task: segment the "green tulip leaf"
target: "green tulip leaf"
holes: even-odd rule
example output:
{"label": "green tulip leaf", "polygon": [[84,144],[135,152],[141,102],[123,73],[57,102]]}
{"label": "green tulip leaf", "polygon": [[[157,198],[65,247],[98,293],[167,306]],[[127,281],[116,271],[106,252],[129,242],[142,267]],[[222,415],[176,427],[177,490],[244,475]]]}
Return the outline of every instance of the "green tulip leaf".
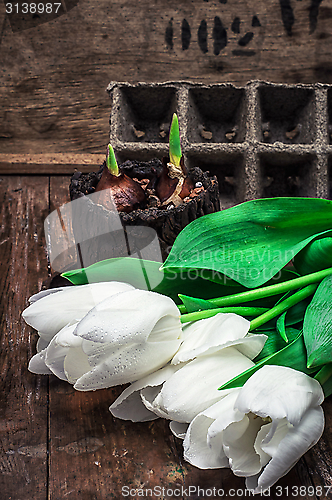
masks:
{"label": "green tulip leaf", "polygon": [[66,278],[74,284],[78,285],[106,281],[120,281],[128,283],[137,288],[146,289],[148,285],[147,280],[151,282],[152,288],[162,281],[163,275],[159,270],[160,266],[159,262],[150,261],[136,258],[126,257],[121,258],[113,258],[104,260],[96,263],[86,268],[66,272],[61,275]]}
{"label": "green tulip leaf", "polygon": [[286,335],[288,339],[288,343],[282,338],[277,330],[263,330],[258,333],[267,335],[267,339],[262,350],[254,360],[256,364],[257,363],[267,357],[276,353],[285,347],[290,343],[291,343],[299,336],[300,332],[299,330],[291,327],[286,327]]}
{"label": "green tulip leaf", "polygon": [[108,146],[108,152],[106,160],[106,165],[111,174],[115,176],[119,176],[119,170],[114,151],[110,143]]}
{"label": "green tulip leaf", "polygon": [[177,237],[166,261],[163,265],[163,269],[184,269],[188,268],[207,269],[224,274],[230,278],[249,288],[260,286],[268,281],[277,273],[299,252],[315,238],[324,234],[332,229],[332,201],[312,198],[289,198],[285,197],[249,201],[219,212],[206,215],[195,220],[185,227]]}
{"label": "green tulip leaf", "polygon": [[309,243],[306,247],[297,254],[294,259],[294,266],[302,275],[311,273],[316,272],[329,267],[332,267],[332,239],[331,235],[324,235],[324,237],[318,238]]}
{"label": "green tulip leaf", "polygon": [[312,374],[314,370],[307,368],[305,361],[306,357],[305,350],[305,346],[303,340],[303,335],[301,331],[300,334],[293,341],[277,352],[266,357],[250,368],[220,387],[219,390],[240,387],[250,378],[250,376],[265,365],[276,365],[289,367],[308,374]]}
{"label": "green tulip leaf", "polygon": [[180,303],[178,296],[179,293],[186,294],[196,293],[203,298],[217,297],[226,293],[234,293],[239,287],[224,286],[216,284],[202,278],[196,273],[192,273],[190,269],[177,273],[173,271],[167,271],[161,272],[160,267],[161,263],[132,257],[123,257],[107,259],[96,263],[86,268],[64,272],[62,276],[66,278],[72,283],[76,285],[106,281],[119,281],[128,283],[132,285],[136,288],[145,289],[150,289],[154,291],[171,297],[176,303]]}
{"label": "green tulip leaf", "polygon": [[303,325],[304,339],[307,351],[307,363],[308,367],[316,367],[332,362],[332,276],[328,276],[319,285],[315,294],[306,311]]}
{"label": "green tulip leaf", "polygon": [[287,343],[288,343],[288,338],[286,332],[286,325],[285,321],[287,312],[286,310],[284,313],[280,315],[276,322],[276,328],[282,339]]}
{"label": "green tulip leaf", "polygon": [[211,309],[215,309],[215,305],[214,305],[209,301],[204,299],[187,296],[188,295],[179,294],[180,299],[184,305],[187,312],[189,313],[204,310]]}
{"label": "green tulip leaf", "polygon": [[205,269],[202,272],[204,279],[206,279],[215,283],[223,285],[236,286],[240,289],[244,288],[237,282],[233,280],[226,275],[209,269]]}
{"label": "green tulip leaf", "polygon": [[[216,283],[224,285],[228,285],[237,286],[242,289],[246,289],[239,284],[239,283],[233,280],[227,276],[218,272],[215,272],[211,270],[204,269],[204,271],[202,271],[204,278]],[[293,279],[300,276],[298,272],[293,269],[282,269],[268,281],[263,285],[270,285],[289,280]]]}
{"label": "green tulip leaf", "polygon": [[178,118],[174,112],[170,129],[169,140],[169,154],[170,160],[174,165],[179,166],[182,153],[181,152],[180,136]]}
{"label": "green tulip leaf", "polygon": [[[296,304],[286,311],[285,320],[285,327],[295,325],[303,321],[306,309],[309,304],[312,298],[310,297]],[[258,328],[259,332],[263,329],[272,330],[277,328],[277,324],[278,318],[277,319],[273,319],[264,325]]]}
{"label": "green tulip leaf", "polygon": [[332,394],[332,363],[331,363],[324,365],[314,377],[321,385],[322,386],[325,398],[326,398]]}

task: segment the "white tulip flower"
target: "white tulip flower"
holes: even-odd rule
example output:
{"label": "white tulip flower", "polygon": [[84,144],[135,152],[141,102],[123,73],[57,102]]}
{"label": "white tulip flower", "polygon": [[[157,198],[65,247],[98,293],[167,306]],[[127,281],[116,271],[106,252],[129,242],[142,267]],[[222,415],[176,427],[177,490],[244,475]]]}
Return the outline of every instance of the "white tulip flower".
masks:
{"label": "white tulip flower", "polygon": [[[225,396],[226,391],[217,391],[220,386],[254,365],[251,360],[262,350],[267,337],[263,335],[247,335],[250,323],[243,318],[234,314],[217,314],[216,316],[198,321],[183,328],[183,343],[173,358],[171,364],[154,374],[150,375],[128,387],[111,406],[110,410],[114,416],[133,421],[138,421],[141,414],[147,419],[154,419],[155,415],[182,423],[188,423],[200,412]],[[177,427],[173,422],[172,431]]]}
{"label": "white tulip flower", "polygon": [[41,340],[38,345],[41,349],[45,348],[53,337],[65,326],[76,323],[82,319],[91,309],[106,298],[121,292],[133,289],[133,286],[126,283],[118,282],[103,282],[84,285],[61,287],[42,291],[29,298],[30,305],[23,311],[22,316],[26,323],[38,331]]}
{"label": "white tulip flower", "polygon": [[[179,370],[174,373],[163,385],[160,391],[150,405],[151,410],[162,414],[169,419],[182,423],[188,423],[199,413],[219,400],[224,397],[227,391],[219,391],[218,388],[233,378],[254,365],[253,361],[244,355],[235,347],[227,347],[211,354],[205,355],[201,355],[186,364]],[[265,337],[261,341],[261,349],[265,341]]]}
{"label": "white tulip flower", "polygon": [[324,414],[320,405],[324,399],[323,390],[317,381],[303,373],[287,367],[266,365],[251,376],[242,388],[230,390],[225,397],[196,416],[189,425],[184,441],[184,458],[193,465],[203,469],[208,468],[231,467],[235,475],[245,477],[247,488],[257,494],[266,490],[274,484],[291,469],[300,458],[305,453],[319,440],[324,428]]}
{"label": "white tulip flower", "polygon": [[162,384],[176,372],[182,365],[176,366],[169,364],[155,372],[146,376],[127,387],[109,408],[113,416],[126,420],[130,420],[134,422],[140,422],[154,420],[160,417],[165,417],[167,415],[152,411],[149,408],[155,398],[162,388]]}
{"label": "white tulip flower", "polygon": [[130,289],[108,297],[93,308],[77,323],[66,326],[57,333],[47,347],[30,360],[29,370],[40,373],[43,368],[74,384],[75,389],[83,391],[99,389],[135,381],[157,370],[168,363],[178,349],[181,342],[180,338],[182,333],[179,310],[171,298],[152,292],[135,289]]}
{"label": "white tulip flower", "polygon": [[219,313],[211,318],[202,319],[184,326],[182,335],[183,341],[178,351],[172,360],[172,364],[175,364],[193,359],[197,356],[211,354],[223,348],[236,345],[238,350],[251,359],[255,357],[263,347],[262,340],[268,338],[257,335],[248,334],[250,326],[250,322],[244,318],[234,313]]}

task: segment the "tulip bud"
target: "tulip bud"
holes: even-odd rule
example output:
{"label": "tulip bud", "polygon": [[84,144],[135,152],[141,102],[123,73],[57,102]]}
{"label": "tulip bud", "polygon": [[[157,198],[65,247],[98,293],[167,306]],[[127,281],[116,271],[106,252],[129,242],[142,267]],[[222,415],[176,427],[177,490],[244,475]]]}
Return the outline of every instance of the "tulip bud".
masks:
{"label": "tulip bud", "polygon": [[193,183],[189,177],[184,162],[181,151],[178,119],[176,114],[174,113],[171,125],[169,139],[169,158],[163,158],[163,169],[156,186],[156,193],[163,205],[168,205],[172,203],[176,206],[182,204],[182,200],[189,195],[191,191],[194,187]]}
{"label": "tulip bud", "polygon": [[112,146],[109,143],[108,148],[108,153],[100,181],[97,184],[95,192],[100,192],[98,201],[101,205],[110,210],[114,209],[114,203],[118,211],[128,213],[138,208],[142,207],[146,200],[145,192],[139,184],[128,176],[123,173],[120,173]]}
{"label": "tulip bud", "polygon": [[[82,316],[84,309],[81,304],[67,295],[69,313],[66,319],[73,318],[69,325],[67,320],[64,327],[53,336],[49,335],[50,342],[30,360],[29,370],[35,373],[53,373],[60,378],[74,384],[75,389],[84,391],[100,389],[138,380],[166,365],[172,358],[180,346],[182,330],[179,311],[176,305],[169,297],[153,292],[136,289],[125,283],[121,292],[121,283],[115,283],[108,296],[92,307]],[[54,310],[59,303],[57,293],[38,301],[41,306],[34,312],[34,325],[45,325],[47,313]],[[94,284],[85,286],[85,294],[94,290]],[[62,309],[58,308],[57,313],[61,318]],[[82,289],[85,285],[68,288]],[[98,291],[97,299],[104,290]],[[86,306],[94,305],[88,300]],[[113,293],[118,287],[120,292]],[[46,300],[46,309],[42,306]]]}

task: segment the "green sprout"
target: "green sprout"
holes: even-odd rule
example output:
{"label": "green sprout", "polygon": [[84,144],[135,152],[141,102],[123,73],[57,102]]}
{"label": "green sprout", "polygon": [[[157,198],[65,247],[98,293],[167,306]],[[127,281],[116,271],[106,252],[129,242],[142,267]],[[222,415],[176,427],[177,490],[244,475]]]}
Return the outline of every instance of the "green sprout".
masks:
{"label": "green sprout", "polygon": [[114,151],[111,145],[112,144],[108,144],[108,152],[106,160],[106,165],[110,173],[115,176],[119,176],[120,175],[119,170]]}
{"label": "green sprout", "polygon": [[175,112],[173,115],[171,126],[170,128],[169,141],[169,153],[170,161],[173,165],[178,166],[180,165],[180,160],[182,155],[181,151],[180,138],[178,118]]}

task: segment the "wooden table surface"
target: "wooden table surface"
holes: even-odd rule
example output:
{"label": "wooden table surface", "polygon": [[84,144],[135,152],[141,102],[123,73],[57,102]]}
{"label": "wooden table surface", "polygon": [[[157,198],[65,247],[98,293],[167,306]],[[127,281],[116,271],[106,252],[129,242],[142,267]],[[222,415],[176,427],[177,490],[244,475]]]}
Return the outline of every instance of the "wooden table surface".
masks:
{"label": "wooden table surface", "polygon": [[[142,496],[141,489],[155,488],[155,499],[212,499],[213,488],[222,489],[232,498],[246,498],[243,479],[237,478],[228,470],[203,471],[190,466],[182,460],[181,442],[173,437],[165,420],[158,420],[152,423],[134,424],[114,419],[107,409],[120,392],[120,388],[84,393],[76,392],[70,385],[51,376],[38,376],[28,372],[27,363],[35,351],[37,335],[20,317],[30,295],[37,292],[48,275],[43,223],[47,214],[68,201],[68,182],[74,168],[87,171],[100,163],[108,141],[110,102],[105,90],[109,81],[199,81],[205,83],[230,82],[240,86],[253,79],[285,83],[332,83],[331,41],[332,0],[166,0],[128,0],[124,1],[64,0],[59,14],[50,20],[43,16],[8,16],[4,2],[0,4],[0,291],[1,386],[0,397],[0,500],[96,500],[130,498],[152,498],[148,493]],[[323,437],[276,486],[263,498],[332,499],[332,403],[330,398],[324,402],[326,425]],[[128,490],[122,487],[134,488],[136,495],[123,496]]]}
{"label": "wooden table surface", "polygon": [[[208,499],[210,489],[223,490],[231,496],[235,488],[237,498],[246,498],[243,479],[236,477],[228,470],[198,470],[183,461],[181,441],[174,438],[169,430],[167,421],[160,419],[151,423],[134,424],[113,418],[107,408],[120,393],[121,388],[82,393],[74,390],[71,385],[52,376],[39,376],[28,372],[27,364],[35,349],[37,334],[22,321],[20,314],[27,305],[28,297],[39,290],[48,275],[43,223],[48,213],[68,201],[68,176],[31,176],[1,176],[0,181],[0,233],[1,263],[0,267],[1,295],[1,347],[0,434],[1,440],[0,463],[0,498],[4,500],[42,500],[47,499],[98,500],[123,498],[127,487],[137,491],[130,498],[142,498],[139,491],[150,488],[159,494],[154,497],[160,499]],[[266,498],[332,498],[331,464],[332,416],[332,401],[329,397],[324,403],[326,426],[323,437],[316,446],[303,457],[293,470],[274,487]],[[198,494],[198,487],[205,490],[205,494]]]}

